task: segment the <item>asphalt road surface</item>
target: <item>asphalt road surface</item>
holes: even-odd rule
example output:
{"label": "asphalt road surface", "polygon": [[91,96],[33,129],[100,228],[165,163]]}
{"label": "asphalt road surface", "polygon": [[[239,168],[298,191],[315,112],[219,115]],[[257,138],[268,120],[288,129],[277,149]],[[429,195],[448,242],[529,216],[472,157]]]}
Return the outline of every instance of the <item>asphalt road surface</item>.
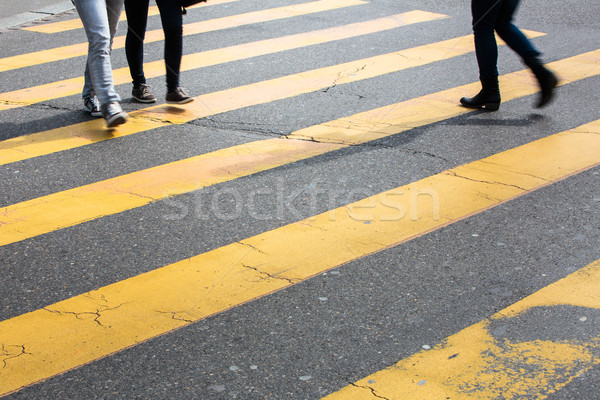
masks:
{"label": "asphalt road surface", "polygon": [[555,99],[546,109],[533,108],[539,94],[533,77],[509,47],[499,47],[502,103],[497,113],[461,108],[458,99],[479,91],[468,1],[415,0],[211,0],[184,15],[184,54],[180,84],[196,99],[185,106],[167,106],[160,17],[150,15],[145,48],[146,73],[158,104],[133,103],[123,40],[128,23],[121,21],[112,56],[115,80],[130,121],[112,131],[83,111],[80,93],[88,43],[74,10],[0,32],[0,396],[9,399],[501,399],[600,400],[600,2],[524,0],[516,19],[560,79]]}

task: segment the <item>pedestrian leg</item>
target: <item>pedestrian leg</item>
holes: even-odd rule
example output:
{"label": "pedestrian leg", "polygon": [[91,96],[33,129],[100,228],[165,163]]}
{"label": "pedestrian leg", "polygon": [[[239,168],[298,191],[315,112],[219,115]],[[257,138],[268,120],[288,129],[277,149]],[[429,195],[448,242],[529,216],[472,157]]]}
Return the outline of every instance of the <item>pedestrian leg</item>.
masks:
{"label": "pedestrian leg", "polygon": [[559,81],[554,74],[544,66],[539,57],[542,54],[535,48],[531,42],[512,22],[513,16],[519,4],[519,0],[505,0],[501,7],[496,25],[496,32],[507,44],[511,48],[520,56],[525,64],[531,69],[539,83],[541,90],[541,94],[537,103],[536,107],[540,108],[548,104],[553,98],[554,89]]}
{"label": "pedestrian leg", "polygon": [[474,33],[475,50],[479,71],[479,75],[482,86],[481,91],[475,96],[471,98],[463,97],[460,101],[462,105],[472,108],[483,108],[490,111],[498,111],[501,100],[499,88],[497,63],[498,53],[494,30],[502,0],[472,0],[472,14],[473,20],[472,24]]}

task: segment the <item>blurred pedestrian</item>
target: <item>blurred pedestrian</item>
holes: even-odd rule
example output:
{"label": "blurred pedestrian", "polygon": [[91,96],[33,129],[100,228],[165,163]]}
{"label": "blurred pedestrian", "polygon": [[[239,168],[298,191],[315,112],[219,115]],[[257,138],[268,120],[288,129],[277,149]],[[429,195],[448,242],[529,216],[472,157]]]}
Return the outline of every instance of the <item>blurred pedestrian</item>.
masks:
{"label": "blurred pedestrian", "polygon": [[88,40],[88,55],[85,72],[85,81],[82,94],[85,110],[97,117],[102,116],[105,120],[107,127],[114,127],[125,122],[128,116],[122,109],[120,103],[121,99],[114,86],[110,56],[112,43],[117,27],[123,5],[123,0],[73,0],[84,27]]}
{"label": "blurred pedestrian", "polygon": [[[173,104],[183,104],[193,101],[192,97],[187,94],[180,86],[180,68],[182,56],[182,39],[183,33],[182,22],[182,8],[179,0],[156,0],[160,15],[165,38],[164,49],[164,57],[166,69],[166,79],[167,89],[166,102]],[[128,30],[126,38],[126,54],[133,83],[132,97],[137,101],[143,103],[156,103],[156,98],[147,84],[143,68],[143,44],[147,23],[149,0],[125,0],[125,8],[128,24]]]}
{"label": "blurred pedestrian", "polygon": [[541,89],[541,94],[536,106],[540,108],[548,104],[553,96],[553,90],[558,82],[556,76],[546,68],[539,58],[540,54],[526,37],[512,22],[513,16],[521,0],[471,0],[471,5],[476,56],[479,68],[480,79],[483,89],[475,96],[471,98],[463,97],[460,101],[464,106],[472,108],[484,108],[491,111],[498,110],[501,100],[499,87],[497,63],[498,51],[494,31],[506,42],[508,46],[518,54],[532,71],[537,79]]}

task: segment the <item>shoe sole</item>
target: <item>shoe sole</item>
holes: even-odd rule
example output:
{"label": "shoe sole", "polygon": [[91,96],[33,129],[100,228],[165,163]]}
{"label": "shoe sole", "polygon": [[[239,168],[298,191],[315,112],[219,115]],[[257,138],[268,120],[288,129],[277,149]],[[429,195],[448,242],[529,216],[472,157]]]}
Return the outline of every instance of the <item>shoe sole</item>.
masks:
{"label": "shoe sole", "polygon": [[186,104],[191,102],[195,99],[191,98],[187,98],[189,99],[185,99],[178,101],[172,101],[166,100],[166,103],[169,104]]}
{"label": "shoe sole", "polygon": [[83,107],[83,111],[84,111],[91,114],[92,117],[102,117],[102,115],[101,111],[92,111],[86,107]]}
{"label": "shoe sole", "polygon": [[106,120],[106,124],[107,128],[112,128],[122,124],[125,123],[128,116],[126,112],[121,112]]}
{"label": "shoe sole", "polygon": [[156,98],[152,99],[141,99],[134,96],[131,97],[136,101],[140,103],[154,103],[158,100]]}
{"label": "shoe sole", "polygon": [[500,103],[486,103],[479,105],[472,105],[464,103],[461,100],[461,105],[464,107],[472,109],[482,109],[488,111],[498,111],[500,106]]}

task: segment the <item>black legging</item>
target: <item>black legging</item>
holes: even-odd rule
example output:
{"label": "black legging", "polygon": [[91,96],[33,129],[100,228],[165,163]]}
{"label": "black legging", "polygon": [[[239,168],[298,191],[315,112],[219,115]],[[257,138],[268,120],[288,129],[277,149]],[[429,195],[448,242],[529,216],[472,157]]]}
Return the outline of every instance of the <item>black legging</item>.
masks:
{"label": "black legging", "polygon": [[472,11],[476,53],[480,71],[480,77],[483,79],[493,78],[498,75],[497,65],[498,51],[494,31],[517,53],[525,60],[541,55],[527,38],[512,22],[513,16],[519,4],[519,0],[472,0]]}
{"label": "black legging", "polygon": [[[164,49],[164,57],[166,69],[166,75],[167,91],[170,92],[179,86],[179,76],[182,54],[182,11],[179,1],[169,0],[156,0],[160,15],[165,38]],[[126,38],[126,54],[134,86],[146,83],[143,67],[143,44],[147,22],[149,0],[125,0],[125,7],[128,23],[128,30]]]}

